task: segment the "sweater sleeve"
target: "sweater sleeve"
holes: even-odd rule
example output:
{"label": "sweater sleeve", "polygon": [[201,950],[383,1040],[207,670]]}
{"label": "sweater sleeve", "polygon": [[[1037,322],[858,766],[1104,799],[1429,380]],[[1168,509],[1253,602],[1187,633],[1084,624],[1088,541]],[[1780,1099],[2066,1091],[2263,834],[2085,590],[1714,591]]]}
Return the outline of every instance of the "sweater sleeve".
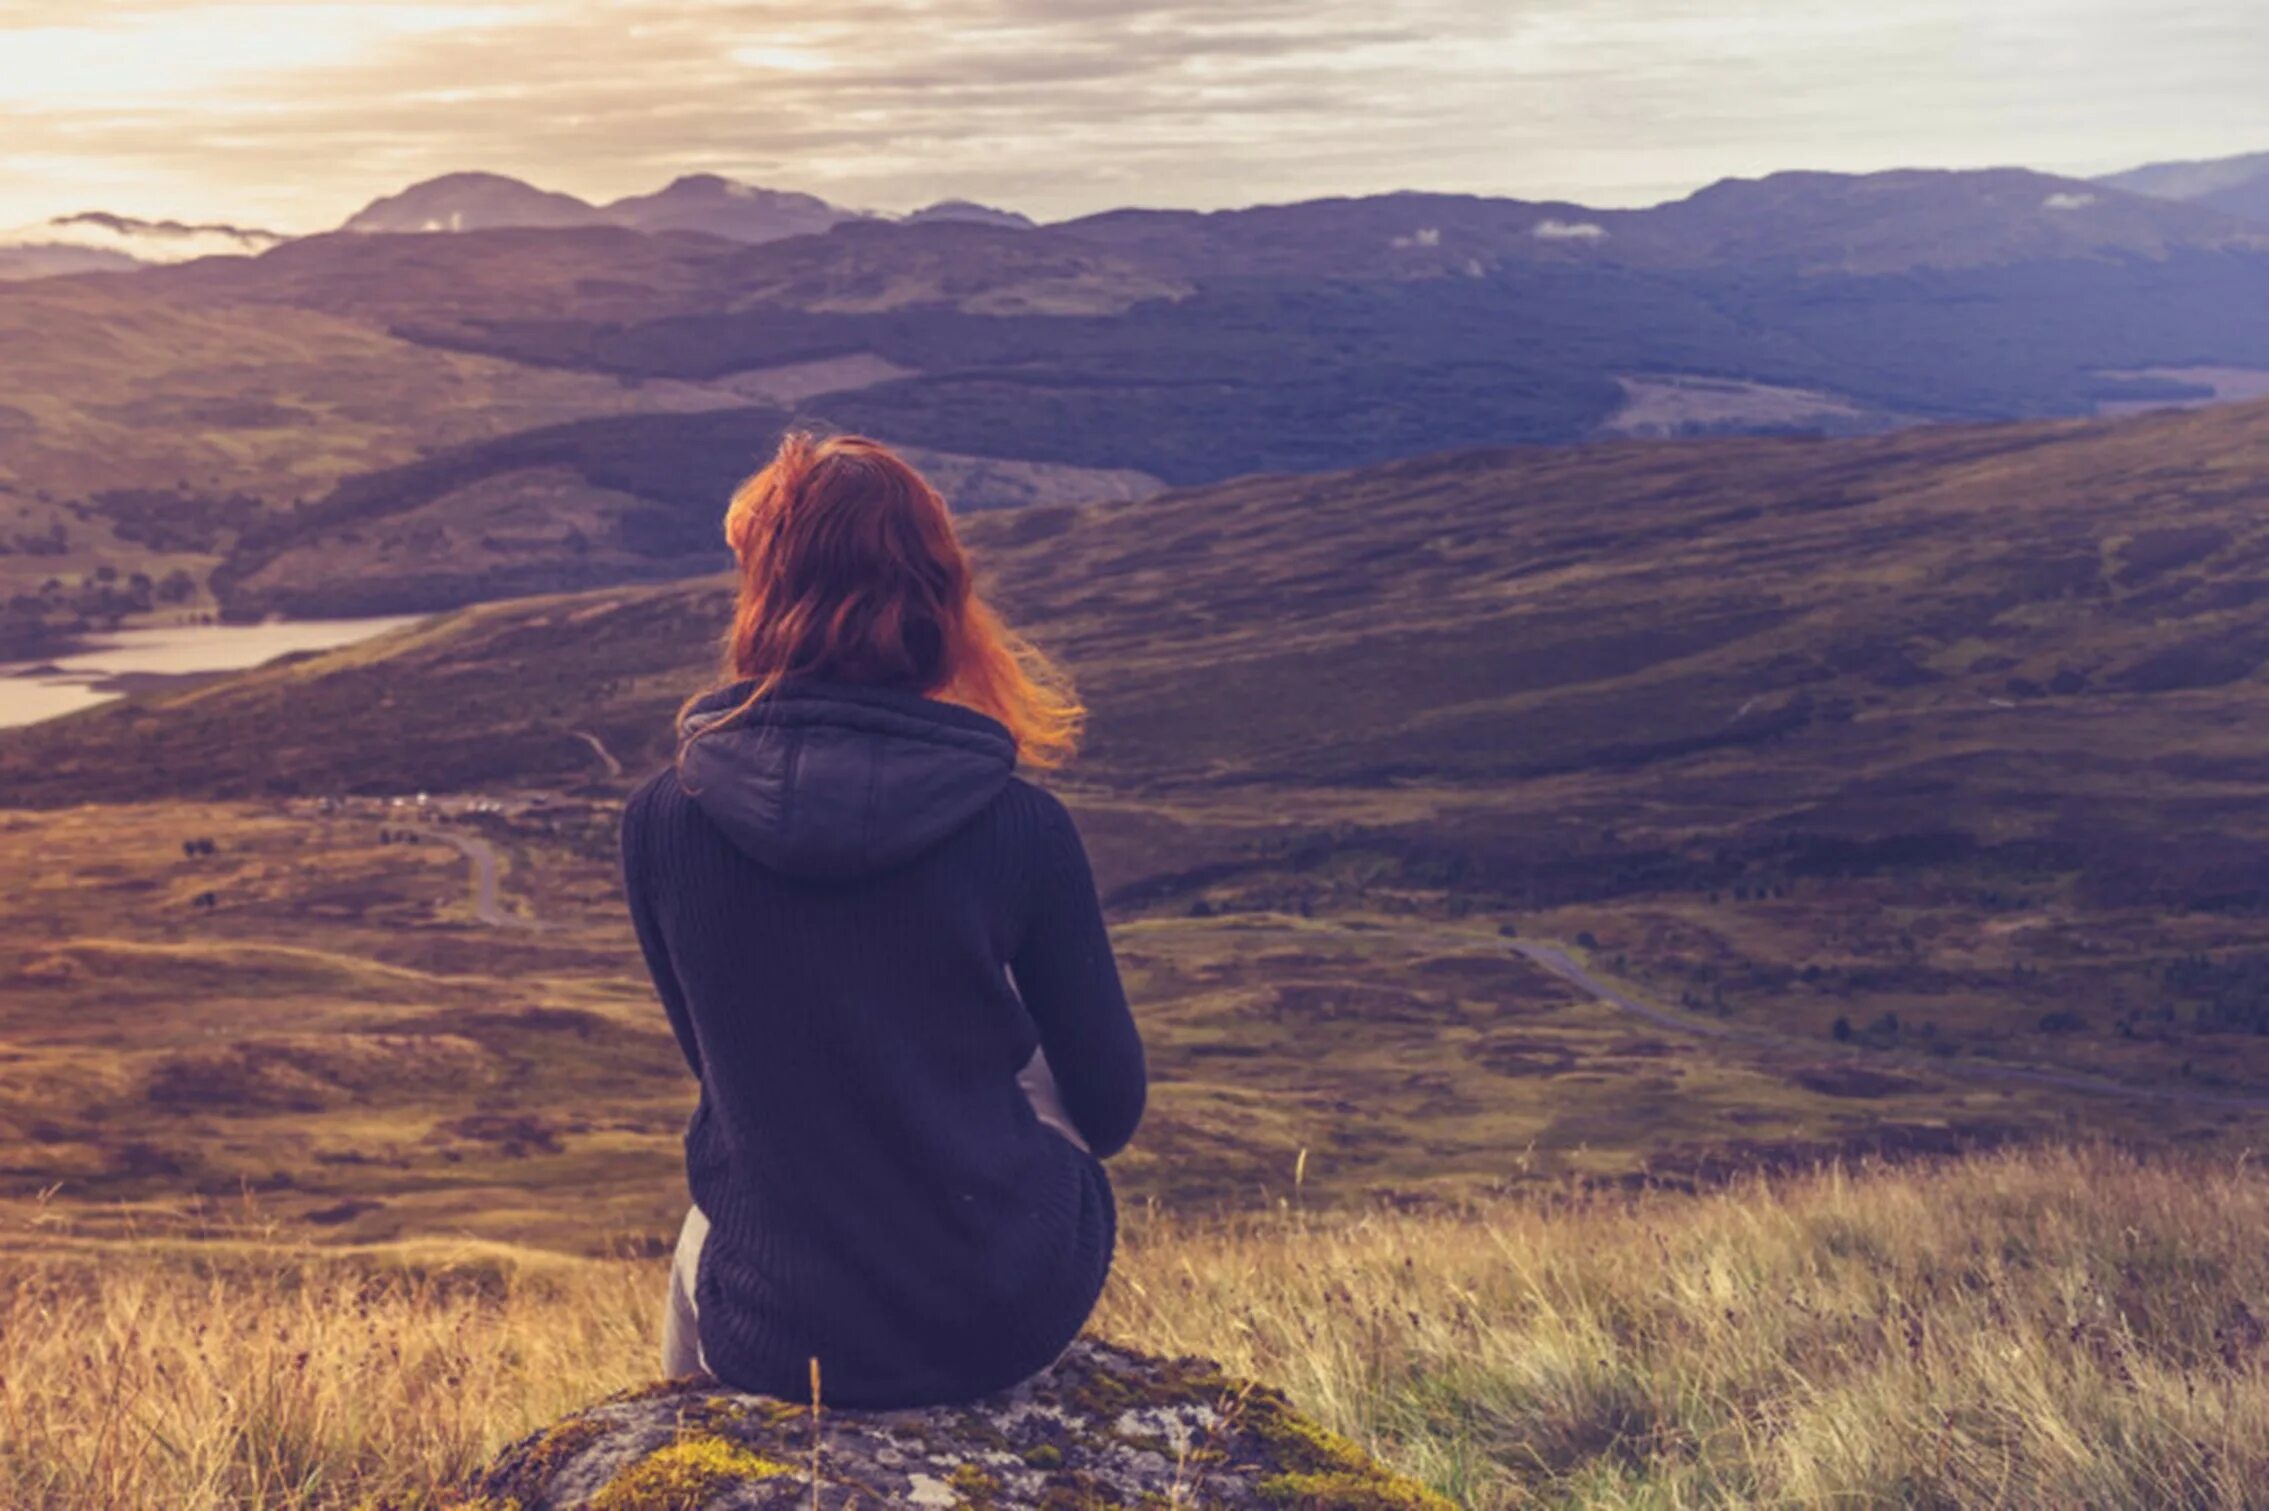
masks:
{"label": "sweater sleeve", "polygon": [[1139,1124],[1146,1100],[1147,1076],[1143,1046],[1124,993],[1086,853],[1069,815],[1054,798],[1041,794],[1046,814],[1027,927],[1011,962],[1018,990],[1033,1018],[1068,1114],[1097,1158],[1107,1158],[1125,1148]]}
{"label": "sweater sleeve", "polygon": [[690,1013],[653,906],[653,877],[647,861],[648,848],[641,837],[654,822],[652,812],[656,798],[656,784],[651,782],[634,793],[625,806],[620,837],[624,887],[633,928],[653,984],[685,1060],[697,1079],[702,1075],[702,1060]]}

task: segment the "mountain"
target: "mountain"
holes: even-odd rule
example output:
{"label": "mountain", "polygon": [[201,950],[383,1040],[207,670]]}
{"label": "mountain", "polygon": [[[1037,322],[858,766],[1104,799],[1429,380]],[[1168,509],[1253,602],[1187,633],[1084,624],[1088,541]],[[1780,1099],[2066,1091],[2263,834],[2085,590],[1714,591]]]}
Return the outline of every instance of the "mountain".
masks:
{"label": "mountain", "polygon": [[913,211],[903,218],[907,224],[920,224],[939,221],[963,221],[1019,229],[1030,229],[1036,224],[1031,218],[1019,212],[997,208],[959,199],[950,199]]}
{"label": "mountain", "polygon": [[571,195],[542,190],[517,179],[487,172],[460,172],[421,182],[396,194],[377,199],[343,223],[340,230],[353,233],[415,233],[475,231],[511,227],[563,227],[605,224],[607,218],[596,207]]}
{"label": "mountain", "polygon": [[[760,243],[598,224],[298,239],[267,252],[93,278],[146,333],[102,362],[54,366],[42,386],[0,395],[0,481],[51,495],[25,527],[109,539],[127,497],[195,519],[238,493],[266,500],[258,530],[203,530],[192,574],[216,573],[241,610],[341,602],[437,607],[479,594],[644,579],[713,547],[707,487],[791,421],[862,430],[973,468],[970,503],[1016,503],[1047,479],[1069,498],[1113,498],[1254,474],[1345,469],[1462,447],[1731,432],[1861,434],[1925,422],[2064,416],[2241,394],[2269,371],[2269,231],[2202,208],[2016,170],[1977,173],[1791,174],[1729,183],[1644,212],[1435,195],[1394,195],[1207,214],[1129,211],[1030,229],[946,216],[901,223],[868,217]],[[553,373],[580,396],[573,408],[531,411],[521,436],[498,424],[436,432],[427,406],[382,449],[333,448],[284,487],[276,475],[302,385],[339,389],[308,371],[264,390],[278,409],[212,407],[202,332],[270,318],[277,309],[324,317],[278,330],[361,330],[393,356],[482,360],[484,375]],[[91,340],[85,308],[18,303],[22,338],[53,354]],[[629,490],[596,478],[587,463],[642,445],[692,457],[677,482],[640,470]],[[683,181],[650,206],[780,205],[712,179]],[[462,508],[486,546],[424,523]],[[745,410],[713,432],[675,413]],[[447,488],[400,469],[423,456]],[[377,422],[385,398],[347,410]]]}
{"label": "mountain", "polygon": [[340,226],[343,232],[469,232],[510,229],[616,226],[650,235],[690,231],[742,242],[759,243],[822,232],[845,221],[864,218],[810,195],[764,189],[709,174],[681,176],[659,191],[597,206],[570,195],[541,190],[518,179],[487,173],[456,173],[433,179],[372,203]]}
{"label": "mountain", "polygon": [[2269,152],[2213,160],[2159,163],[2105,177],[2099,182],[2127,191],[2187,203],[2269,225]]}
{"label": "mountain", "polygon": [[844,221],[862,218],[811,195],[762,189],[709,174],[682,176],[654,194],[619,199],[605,206],[602,213],[612,223],[650,234],[678,231],[699,232],[745,242],[758,243],[823,232]]}
{"label": "mountain", "polygon": [[2069,259],[2165,259],[2178,253],[2269,252],[2269,235],[2210,209],[2175,206],[2118,188],[2018,169],[1963,172],[1909,170],[1856,175],[1790,172],[1755,180],[1725,180],[1681,201],[1620,217],[1614,223],[1642,233],[1655,255],[1683,265],[1794,265],[1808,271],[1884,274]]}
{"label": "mountain", "polygon": [[2211,210],[2176,206],[2124,191],[2022,170],[1962,172],[1913,170],[1856,175],[1791,172],[1756,180],[1726,179],[1687,198],[1642,210],[1595,210],[1579,205],[1431,194],[1400,194],[1208,213],[1122,209],[1058,227],[1187,277],[1309,274],[1390,278],[1481,277],[1522,263],[1660,270],[1734,268],[1870,276],[1984,268],[2051,260],[2163,259],[2183,253],[2269,252],[2262,230]]}

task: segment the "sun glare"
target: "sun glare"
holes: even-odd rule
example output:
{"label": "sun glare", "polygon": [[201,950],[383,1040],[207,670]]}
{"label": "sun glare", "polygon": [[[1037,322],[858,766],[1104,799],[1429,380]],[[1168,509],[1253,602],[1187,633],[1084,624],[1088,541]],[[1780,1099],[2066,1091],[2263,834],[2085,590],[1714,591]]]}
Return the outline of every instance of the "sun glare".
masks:
{"label": "sun glare", "polygon": [[737,47],[730,54],[734,61],[752,68],[795,73],[823,73],[833,67],[832,60],[825,54],[812,49],[789,46],[760,44]]}
{"label": "sun glare", "polygon": [[485,25],[500,14],[494,10],[463,6],[379,5],[267,6],[224,4],[133,11],[113,18],[5,30],[0,46],[0,105],[81,110],[108,105],[122,109],[164,101],[218,102],[231,84],[266,75],[356,62],[372,48],[392,40]]}

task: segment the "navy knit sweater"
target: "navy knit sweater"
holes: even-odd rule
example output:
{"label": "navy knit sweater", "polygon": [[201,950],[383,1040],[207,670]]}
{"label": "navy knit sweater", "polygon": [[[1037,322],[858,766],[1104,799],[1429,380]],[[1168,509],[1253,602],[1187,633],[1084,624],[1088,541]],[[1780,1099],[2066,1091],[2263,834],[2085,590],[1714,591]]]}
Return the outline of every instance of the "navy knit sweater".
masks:
{"label": "navy knit sweater", "polygon": [[[745,687],[705,700],[679,764],[640,786],[626,806],[621,843],[630,912],[659,996],[701,1091],[685,1140],[691,1195],[712,1223],[694,1291],[705,1360],[722,1381],[745,1390],[801,1398],[816,1356],[826,1399],[850,1407],[958,1402],[1007,1387],[1047,1365],[1083,1326],[1109,1270],[1115,1235],[1114,1199],[1101,1163],[1132,1137],[1145,1100],[1145,1068],[1080,839],[1060,802],[1013,776],[1014,743],[1000,723],[968,710],[896,691],[802,682],[778,690],[749,715],[728,719]],[[1047,1050],[1066,1110],[1094,1155],[1039,1122],[1017,1079],[1037,1044]]]}

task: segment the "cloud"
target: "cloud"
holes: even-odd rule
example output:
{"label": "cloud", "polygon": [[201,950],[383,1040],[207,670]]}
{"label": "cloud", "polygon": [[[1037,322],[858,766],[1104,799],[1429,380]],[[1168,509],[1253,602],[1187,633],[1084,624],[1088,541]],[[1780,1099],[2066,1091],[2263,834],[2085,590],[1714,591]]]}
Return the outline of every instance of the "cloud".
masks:
{"label": "cloud", "polygon": [[1897,7],[1847,0],[1254,0],[718,0],[356,0],[329,6],[268,0],[0,0],[0,225],[88,207],[318,228],[415,179],[466,167],[506,172],[598,201],[650,189],[678,173],[708,171],[882,209],[957,195],[1058,217],[1131,202],[1214,206],[1413,187],[1628,205],[1682,194],[1713,178],[1799,165],[1848,169],[2023,162],[2058,171],[2101,171],[2147,157],[2210,157],[2269,137],[2269,92],[2258,89],[2258,0],[2168,0],[2147,14],[2120,0],[1911,0]]}
{"label": "cloud", "polygon": [[1532,228],[1532,235],[1540,239],[1551,240],[1583,241],[1604,239],[1609,234],[1602,225],[1592,222],[1569,222],[1556,219],[1545,219]]}
{"label": "cloud", "polygon": [[65,246],[122,253],[145,262],[168,263],[215,255],[251,255],[275,246],[279,239],[274,233],[226,225],[139,221],[101,214],[85,214],[50,220],[0,234],[0,246]]}
{"label": "cloud", "polygon": [[2075,211],[2085,209],[2098,203],[2099,197],[2093,193],[2060,191],[2049,193],[2042,202],[2042,208],[2052,211]]}

